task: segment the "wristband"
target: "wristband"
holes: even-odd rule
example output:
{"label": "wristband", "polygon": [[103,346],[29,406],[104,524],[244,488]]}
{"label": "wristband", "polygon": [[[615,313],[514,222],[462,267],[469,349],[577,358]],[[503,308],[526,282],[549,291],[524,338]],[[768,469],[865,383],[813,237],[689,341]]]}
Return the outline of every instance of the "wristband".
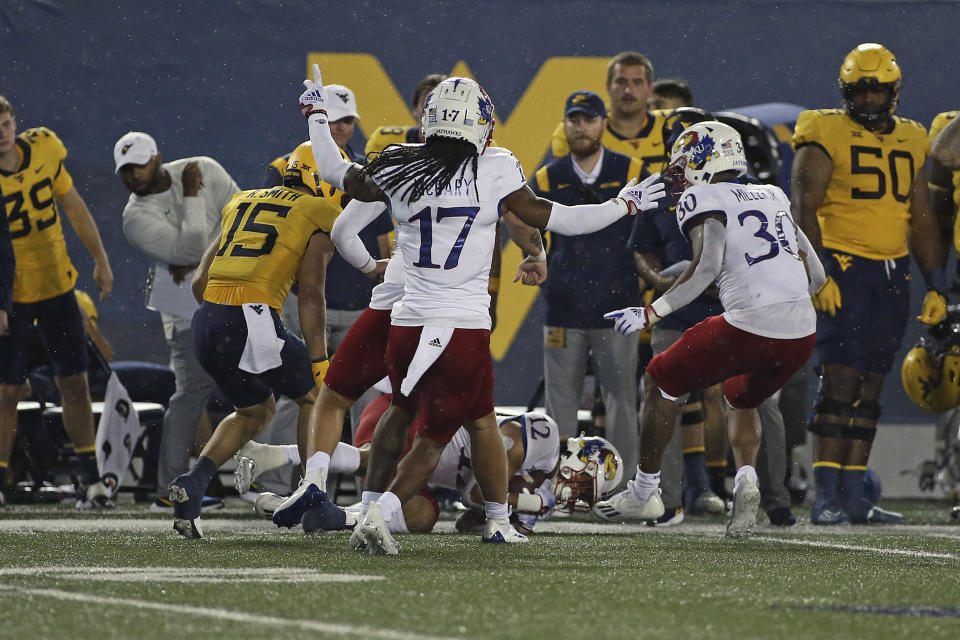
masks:
{"label": "wristband", "polygon": [[946,282],[945,271],[943,267],[938,267],[922,273],[926,284],[927,290],[932,291],[936,291],[942,294],[947,291]]}
{"label": "wristband", "polygon": [[541,247],[540,253],[534,257],[533,253],[528,255],[528,259],[533,262],[546,262],[546,253],[545,248]]}
{"label": "wristband", "polygon": [[526,493],[518,493],[516,511],[520,512],[540,514],[543,504],[542,500],[539,495]]}
{"label": "wristband", "polygon": [[368,257],[368,261],[363,267],[358,268],[363,273],[369,273],[375,270],[377,265],[377,261],[371,257]]}
{"label": "wristband", "polygon": [[[648,308],[656,317],[656,321],[658,321],[667,315],[673,310],[668,302],[662,297],[653,302]],[[656,322],[651,320],[650,324],[651,326]]]}
{"label": "wristband", "polygon": [[319,383],[322,383],[324,379],[330,363],[327,355],[322,357],[311,360],[311,364],[314,380]]}

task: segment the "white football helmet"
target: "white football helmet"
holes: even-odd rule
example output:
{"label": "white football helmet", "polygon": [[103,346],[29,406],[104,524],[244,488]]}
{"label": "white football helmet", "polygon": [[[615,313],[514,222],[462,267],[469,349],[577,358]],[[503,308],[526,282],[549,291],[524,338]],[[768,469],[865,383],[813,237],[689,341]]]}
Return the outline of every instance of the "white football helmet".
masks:
{"label": "white football helmet", "polygon": [[748,167],[741,136],[732,126],[713,120],[695,123],[683,131],[672,146],[670,163],[667,172],[675,184],[684,188],[698,184],[709,183],[713,176],[724,171],[736,171],[738,176],[745,175]]}
{"label": "white football helmet", "polygon": [[578,437],[570,437],[562,444],[558,472],[554,481],[553,491],[556,497],[556,511],[562,514],[569,514],[575,511],[589,512],[596,502],[604,499],[613,493],[619,486],[624,474],[622,457],[612,443],[604,438],[595,436],[586,436],[582,434]]}
{"label": "white football helmet", "polygon": [[495,124],[493,115],[494,105],[484,89],[474,80],[463,77],[451,77],[438,84],[428,96],[425,102],[421,123],[421,129],[424,140],[434,135],[468,141],[476,147],[478,152],[482,154],[491,141]]}

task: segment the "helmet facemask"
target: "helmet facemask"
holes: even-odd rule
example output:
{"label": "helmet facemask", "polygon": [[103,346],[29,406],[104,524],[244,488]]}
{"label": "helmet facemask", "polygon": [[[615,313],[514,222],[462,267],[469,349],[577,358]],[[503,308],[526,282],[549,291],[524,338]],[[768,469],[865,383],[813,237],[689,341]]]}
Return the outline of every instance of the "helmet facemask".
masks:
{"label": "helmet facemask", "polygon": [[618,488],[623,475],[623,462],[615,447],[606,439],[598,437],[587,437],[582,435],[576,438],[568,438],[561,453],[558,472],[553,485],[553,492],[557,499],[555,508],[558,513],[568,515],[574,512],[588,512],[596,502],[607,497]]}

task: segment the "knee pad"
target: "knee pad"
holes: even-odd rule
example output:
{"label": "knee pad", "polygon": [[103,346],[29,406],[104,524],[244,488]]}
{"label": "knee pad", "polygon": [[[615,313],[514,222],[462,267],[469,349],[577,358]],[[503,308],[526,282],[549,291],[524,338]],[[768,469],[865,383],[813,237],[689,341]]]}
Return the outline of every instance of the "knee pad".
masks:
{"label": "knee pad", "polygon": [[853,406],[853,418],[847,429],[847,438],[869,442],[874,440],[876,433],[876,423],[881,414],[881,408],[878,402],[871,400],[858,399]]}
{"label": "knee pad", "polygon": [[851,437],[846,433],[854,416],[854,404],[825,397],[821,394],[818,398],[813,418],[808,426],[808,431],[819,436],[840,439],[845,439]]}
{"label": "knee pad", "polygon": [[882,413],[882,409],[877,401],[871,400],[858,399],[853,405],[853,417],[868,420],[877,421]]}

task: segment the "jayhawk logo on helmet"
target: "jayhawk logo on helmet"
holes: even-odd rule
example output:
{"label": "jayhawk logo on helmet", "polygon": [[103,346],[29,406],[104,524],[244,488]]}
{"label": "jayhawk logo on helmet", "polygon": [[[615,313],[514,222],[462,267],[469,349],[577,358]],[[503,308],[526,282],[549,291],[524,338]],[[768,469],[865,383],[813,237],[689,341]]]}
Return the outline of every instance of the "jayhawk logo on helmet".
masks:
{"label": "jayhawk logo on helmet", "polygon": [[557,499],[556,508],[558,512],[570,514],[575,511],[589,511],[596,502],[607,497],[618,488],[624,473],[622,459],[614,445],[604,438],[583,436],[568,438],[562,448],[557,475],[554,481],[553,491]]}

